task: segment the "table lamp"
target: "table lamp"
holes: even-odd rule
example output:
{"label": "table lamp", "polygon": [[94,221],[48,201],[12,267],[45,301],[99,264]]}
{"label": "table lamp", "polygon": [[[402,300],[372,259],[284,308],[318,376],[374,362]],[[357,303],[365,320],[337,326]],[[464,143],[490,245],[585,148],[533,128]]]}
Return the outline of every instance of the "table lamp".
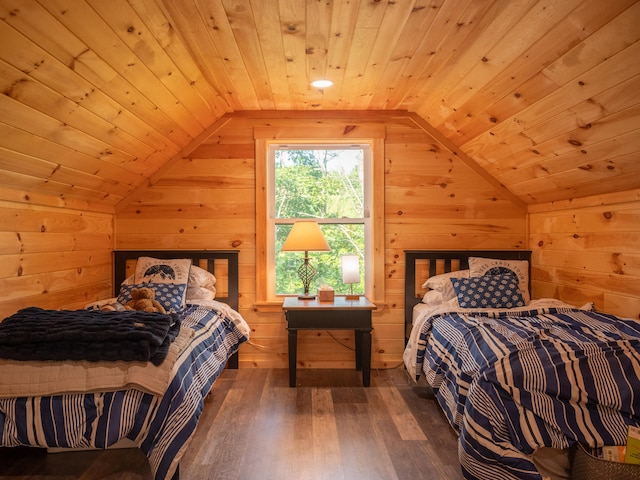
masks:
{"label": "table lamp", "polygon": [[346,295],[346,300],[359,300],[360,296],[359,294],[353,294],[353,284],[357,284],[360,283],[359,261],[358,255],[346,255],[341,257],[342,274],[343,284],[350,284],[350,294]]}
{"label": "table lamp", "polygon": [[305,251],[304,261],[297,271],[298,275],[303,283],[304,293],[298,296],[299,299],[305,300],[314,299],[316,296],[309,293],[309,286],[316,273],[316,269],[309,263],[308,251],[329,251],[331,250],[317,223],[313,221],[300,221],[295,222],[280,251]]}

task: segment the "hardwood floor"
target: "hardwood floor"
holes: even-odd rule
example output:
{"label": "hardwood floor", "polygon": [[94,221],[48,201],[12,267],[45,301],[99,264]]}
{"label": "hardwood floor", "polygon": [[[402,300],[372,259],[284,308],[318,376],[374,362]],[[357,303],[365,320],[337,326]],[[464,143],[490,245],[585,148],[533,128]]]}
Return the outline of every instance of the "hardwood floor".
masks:
{"label": "hardwood floor", "polygon": [[[458,462],[456,437],[439,408],[429,388],[422,384],[410,383],[403,368],[391,370],[373,370],[369,389],[362,386],[360,373],[349,370],[297,370],[298,388],[289,388],[287,369],[245,369],[224,371],[206,402],[197,432],[182,460],[180,470],[182,480],[240,479],[245,480],[339,480],[407,479],[452,480],[462,479]],[[153,480],[145,457],[138,449],[54,454],[47,454],[35,449],[5,449],[0,449],[0,480],[44,479],[49,480]]]}

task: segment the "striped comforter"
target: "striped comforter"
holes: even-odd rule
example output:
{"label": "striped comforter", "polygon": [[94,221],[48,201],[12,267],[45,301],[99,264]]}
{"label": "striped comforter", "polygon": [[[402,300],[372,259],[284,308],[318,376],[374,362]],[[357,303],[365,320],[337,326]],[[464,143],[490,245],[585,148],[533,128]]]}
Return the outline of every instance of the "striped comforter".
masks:
{"label": "striped comforter", "polygon": [[155,479],[160,480],[171,478],[197,425],[206,396],[228,359],[249,336],[249,328],[241,316],[223,304],[210,301],[211,305],[189,305],[181,314],[182,328],[192,328],[194,332],[191,348],[180,355],[173,368],[172,378],[164,395],[153,395],[136,389],[27,398],[0,398],[0,446],[28,445],[42,447],[83,448],[107,448],[123,438],[132,439],[147,456]]}
{"label": "striped comforter", "polygon": [[459,433],[459,454],[464,476],[468,479],[542,479],[530,458],[538,447],[564,448],[580,443],[594,447],[626,444],[627,425],[640,425],[640,322],[591,311],[569,308],[542,308],[533,310],[441,312],[429,316],[421,326],[416,348],[412,352],[415,371],[424,373],[450,423]]}

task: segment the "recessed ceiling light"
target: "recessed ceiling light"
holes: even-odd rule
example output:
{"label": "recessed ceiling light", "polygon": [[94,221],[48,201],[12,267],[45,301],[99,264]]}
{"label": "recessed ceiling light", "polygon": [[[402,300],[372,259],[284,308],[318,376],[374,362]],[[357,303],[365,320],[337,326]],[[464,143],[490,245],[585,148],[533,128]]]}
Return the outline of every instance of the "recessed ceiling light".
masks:
{"label": "recessed ceiling light", "polygon": [[332,86],[333,84],[334,83],[330,80],[316,80],[311,82],[311,85],[316,88],[327,88]]}

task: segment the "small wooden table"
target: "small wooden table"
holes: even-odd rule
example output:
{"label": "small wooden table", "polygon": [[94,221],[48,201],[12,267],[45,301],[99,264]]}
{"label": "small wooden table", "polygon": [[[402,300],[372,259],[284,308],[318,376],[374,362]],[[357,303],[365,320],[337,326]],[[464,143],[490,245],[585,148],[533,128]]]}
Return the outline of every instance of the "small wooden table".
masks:
{"label": "small wooden table", "polygon": [[377,307],[363,296],[356,300],[346,300],[344,296],[336,296],[333,302],[319,302],[317,298],[312,300],[301,300],[296,297],[286,297],[283,304],[283,309],[287,320],[290,387],[296,387],[297,347],[297,330],[355,330],[356,370],[363,372],[363,384],[368,387],[370,383],[372,311]]}

